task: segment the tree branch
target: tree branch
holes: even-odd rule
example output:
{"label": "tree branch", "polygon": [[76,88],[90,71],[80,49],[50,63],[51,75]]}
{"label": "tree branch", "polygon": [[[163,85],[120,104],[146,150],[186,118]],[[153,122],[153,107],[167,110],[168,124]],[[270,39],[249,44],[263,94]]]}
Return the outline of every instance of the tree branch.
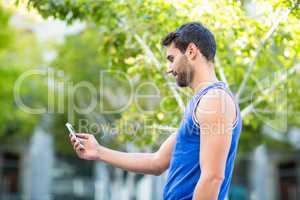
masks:
{"label": "tree branch", "polygon": [[[150,48],[146,43],[134,30],[130,28],[126,22],[127,20],[124,18],[117,18],[121,26],[123,27],[132,34],[136,40],[145,52],[146,54],[150,59],[156,67],[157,69],[161,69],[161,64],[155,56],[151,49]],[[182,111],[184,112],[185,108],[185,105],[181,97],[176,89],[173,84],[168,81],[164,75],[164,79],[166,80],[168,87],[169,87],[181,110]]]}
{"label": "tree branch", "polygon": [[254,57],[252,61],[249,65],[243,79],[241,84],[236,94],[236,98],[238,102],[241,96],[244,91],[246,84],[251,74],[256,63],[258,57],[261,52],[267,41],[273,34],[278,27],[280,23],[280,22],[284,21],[290,12],[291,10],[287,8],[275,22],[271,27],[269,31],[267,32],[265,36],[262,40],[260,44],[260,45],[255,52]]}
{"label": "tree branch", "polygon": [[155,124],[149,127],[152,128],[164,131],[172,132],[176,132],[178,129],[174,127],[166,126]]}
{"label": "tree branch", "polygon": [[[137,33],[133,32],[134,37],[144,50],[147,55],[157,68],[158,69],[162,68],[161,67],[161,64],[156,58],[150,48],[145,42]],[[164,76],[164,78],[167,82],[168,87],[172,90],[171,91],[177,102],[182,111],[184,111],[185,107],[184,103],[181,97],[172,83],[170,83]]]}
{"label": "tree branch", "polygon": [[224,71],[223,67],[222,67],[219,59],[216,55],[215,59],[216,63],[216,67],[219,74],[222,82],[226,83],[227,86],[228,84]]}
{"label": "tree branch", "polygon": [[269,89],[265,90],[264,94],[257,98],[254,102],[250,104],[241,111],[241,113],[242,117],[243,117],[250,114],[254,109],[256,105],[263,101],[265,97],[277,88],[278,86],[286,81],[288,77],[296,72],[300,71],[300,63],[297,64],[289,69],[284,73],[281,71],[277,73],[281,75],[279,77]]}

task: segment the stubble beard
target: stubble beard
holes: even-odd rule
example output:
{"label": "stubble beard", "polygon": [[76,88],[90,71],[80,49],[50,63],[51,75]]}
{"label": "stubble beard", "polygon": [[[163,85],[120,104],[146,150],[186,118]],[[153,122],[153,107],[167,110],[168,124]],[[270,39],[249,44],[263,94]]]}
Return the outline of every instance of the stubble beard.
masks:
{"label": "stubble beard", "polygon": [[176,80],[178,86],[181,87],[187,87],[191,85],[193,79],[194,73],[193,67],[189,62],[186,56],[187,55],[183,55],[178,62],[179,69],[181,69],[182,70],[178,70]]}

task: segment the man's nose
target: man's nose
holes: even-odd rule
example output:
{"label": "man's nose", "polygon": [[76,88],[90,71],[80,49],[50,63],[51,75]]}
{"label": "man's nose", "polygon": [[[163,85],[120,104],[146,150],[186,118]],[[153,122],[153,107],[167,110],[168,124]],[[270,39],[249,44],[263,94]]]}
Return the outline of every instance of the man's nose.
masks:
{"label": "man's nose", "polygon": [[171,73],[173,70],[173,68],[171,64],[168,66],[167,73]]}

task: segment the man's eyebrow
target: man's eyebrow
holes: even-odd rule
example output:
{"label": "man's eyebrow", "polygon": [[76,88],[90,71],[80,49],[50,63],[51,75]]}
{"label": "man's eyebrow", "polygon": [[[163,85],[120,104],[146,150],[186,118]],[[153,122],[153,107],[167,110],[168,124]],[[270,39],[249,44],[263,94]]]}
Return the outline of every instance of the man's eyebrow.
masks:
{"label": "man's eyebrow", "polygon": [[169,61],[173,61],[174,57],[172,55],[168,55],[167,58]]}

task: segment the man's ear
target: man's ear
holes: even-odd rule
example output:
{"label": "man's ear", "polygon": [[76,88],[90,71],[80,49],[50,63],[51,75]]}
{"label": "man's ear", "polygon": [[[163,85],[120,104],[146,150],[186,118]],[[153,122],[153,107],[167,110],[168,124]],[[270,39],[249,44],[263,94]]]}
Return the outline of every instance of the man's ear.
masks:
{"label": "man's ear", "polygon": [[196,45],[193,43],[189,43],[189,45],[187,47],[186,51],[186,55],[190,60],[194,60],[196,57],[198,49]]}

